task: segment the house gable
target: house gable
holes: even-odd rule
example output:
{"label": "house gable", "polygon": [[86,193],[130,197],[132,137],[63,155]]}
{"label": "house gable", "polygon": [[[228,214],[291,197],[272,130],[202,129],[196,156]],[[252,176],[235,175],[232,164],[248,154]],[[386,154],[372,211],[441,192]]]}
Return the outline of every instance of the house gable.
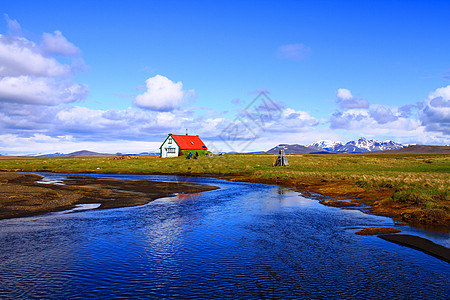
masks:
{"label": "house gable", "polygon": [[180,147],[176,141],[173,137],[172,134],[169,134],[161,145],[160,148],[160,157],[176,157],[179,155]]}

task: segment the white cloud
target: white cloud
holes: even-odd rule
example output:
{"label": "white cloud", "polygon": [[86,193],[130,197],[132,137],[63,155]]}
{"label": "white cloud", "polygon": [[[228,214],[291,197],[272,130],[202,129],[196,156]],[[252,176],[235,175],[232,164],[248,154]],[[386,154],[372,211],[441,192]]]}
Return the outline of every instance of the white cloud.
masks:
{"label": "white cloud", "polygon": [[336,96],[338,99],[345,100],[352,99],[353,97],[353,96],[350,90],[342,88],[339,88],[337,91]]}
{"label": "white cloud", "polygon": [[71,70],[70,66],[60,63],[54,58],[45,56],[40,53],[40,49],[33,42],[21,37],[13,37],[0,35],[0,76],[17,76],[26,75],[52,77],[64,76],[68,74]]}
{"label": "white cloud", "polygon": [[385,124],[397,120],[398,118],[392,111],[389,107],[383,106],[377,106],[375,107],[369,111],[370,116],[376,121],[380,124]]}
{"label": "white cloud", "polygon": [[77,101],[83,99],[87,96],[88,92],[87,86],[67,81],[58,81],[53,78],[25,76],[20,76],[16,77],[6,77],[0,78],[0,101],[25,104],[48,105],[54,105],[62,103],[68,103]]}
{"label": "white cloud", "polygon": [[172,128],[176,128],[180,127],[181,123],[180,117],[170,112],[161,112],[156,115],[157,125],[161,127],[169,129]]}
{"label": "white cloud", "polygon": [[350,90],[342,88],[338,88],[336,95],[337,99],[336,101],[341,109],[349,109],[368,108],[369,106],[369,102],[365,99],[354,98]]}
{"label": "white cloud", "polygon": [[80,49],[70,42],[64,37],[60,31],[54,31],[54,34],[46,33],[43,34],[43,47],[44,51],[52,53],[65,55],[68,56],[74,56],[80,54]]}
{"label": "white cloud", "polygon": [[[370,118],[367,110],[359,109],[354,109],[352,110],[348,110],[343,112],[339,111],[333,113],[330,117],[330,128],[333,129],[348,129],[346,130],[356,129],[360,128],[362,122],[366,122]],[[372,120],[369,121],[372,122]]]}
{"label": "white cloud", "polygon": [[[246,122],[243,135],[256,140],[245,150],[266,150],[280,143],[292,143],[307,144],[320,139],[347,140],[349,135],[370,136],[392,137],[397,142],[416,142],[440,144],[450,143],[449,133],[450,107],[450,86],[436,89],[420,104],[411,104],[400,107],[371,104],[367,100],[354,97],[349,89],[339,88],[336,93],[336,102],[341,110],[331,115],[328,123],[298,108],[286,108],[282,102],[271,101],[255,102],[253,106],[240,111],[238,116],[229,118],[208,108],[194,108],[182,109],[183,103],[195,95],[194,90],[184,90],[182,82],[174,82],[160,74],[147,79],[145,90],[134,99],[135,108],[104,110],[68,105],[86,97],[88,92],[87,86],[73,82],[70,77],[74,71],[73,62],[81,51],[66,39],[58,30],[51,34],[43,34],[43,45],[38,45],[22,37],[0,35],[0,150],[2,154],[31,151],[41,153],[62,152],[66,153],[83,149],[101,152],[132,152],[155,151],[168,133],[183,134],[187,127],[190,134],[199,134],[208,143],[213,141],[220,145],[220,136],[227,134],[242,120]],[[303,48],[287,44],[281,51],[286,59],[299,59]],[[72,56],[72,65],[67,65],[58,61],[58,55]],[[222,140],[223,151],[230,151]]]}
{"label": "white cloud", "polygon": [[65,124],[85,125],[86,124],[94,125],[98,124],[98,121],[102,119],[102,114],[103,116],[104,111],[100,110],[95,110],[84,107],[75,106],[77,107],[71,107],[65,110],[62,110],[57,113],[57,118]]}
{"label": "white cloud", "polygon": [[336,94],[337,102],[343,111],[337,111],[331,115],[329,121],[330,129],[343,133],[347,136],[364,136],[381,139],[391,139],[401,143],[446,144],[450,144],[450,86],[435,89],[430,93],[427,99],[422,102],[400,106],[401,107],[373,104],[371,106],[367,100],[358,99],[354,97],[348,89],[339,89]]}
{"label": "white cloud", "polygon": [[159,75],[157,75],[146,80],[147,91],[137,96],[134,101],[133,104],[141,108],[157,111],[171,111],[180,108],[183,103],[189,98],[194,96],[195,94],[194,90],[187,91],[183,90],[183,85],[181,81],[175,83],[166,77]]}
{"label": "white cloud", "polygon": [[445,87],[439,88],[429,94],[428,98],[423,102],[424,106],[420,113],[420,117],[422,124],[426,127],[427,131],[434,132],[441,132],[447,135],[450,135],[450,85]]}
{"label": "white cloud", "polygon": [[287,128],[309,128],[317,126],[321,122],[317,118],[313,117],[308,113],[303,111],[297,111],[291,108],[287,108],[282,111],[280,120],[275,120],[277,124],[284,126],[286,131]]}
{"label": "white cloud", "polygon": [[428,99],[442,98],[448,101],[449,99],[450,101],[450,85],[447,85],[449,86],[439,88],[434,91],[430,93]]}
{"label": "white cloud", "polygon": [[[170,112],[160,112],[133,108],[102,110],[83,107],[74,107],[67,105],[49,106],[31,113],[29,107],[23,110],[17,105],[12,115],[0,115],[0,154],[6,154],[20,151],[31,151],[35,153],[70,152],[83,149],[101,152],[131,152],[156,151],[162,141],[168,133],[184,134],[186,127],[190,134],[199,134],[208,146],[213,145],[219,151],[231,151],[230,147],[219,138],[234,133],[229,131],[235,129],[236,121],[225,118],[205,118],[195,114],[190,118],[191,111],[177,110]],[[267,150],[280,143],[308,144],[320,139],[346,140],[356,136],[379,137],[378,139],[394,138],[396,142],[449,143],[449,137],[441,133],[431,134],[427,133],[419,120],[400,117],[394,121],[381,124],[373,118],[368,110],[360,109],[349,110],[335,115],[335,122],[342,122],[340,126],[335,126],[332,130],[324,126],[324,121],[316,118],[306,112],[286,107],[278,116],[267,121],[262,128],[253,124],[250,118],[244,120],[249,127],[241,127],[246,132],[239,132],[240,136],[256,139],[244,150],[249,151]],[[231,145],[240,151],[240,143]],[[388,107],[394,115],[398,112],[392,107]]]}
{"label": "white cloud", "polygon": [[15,35],[0,35],[0,112],[9,115],[18,109],[15,105],[24,105],[30,112],[37,109],[28,105],[55,106],[61,104],[70,103],[85,99],[88,94],[88,86],[73,82],[70,78],[74,71],[83,65],[81,58],[74,58],[74,67],[58,61],[52,54],[74,55],[79,53],[79,49],[71,43],[58,31],[53,34],[44,34],[44,44],[39,46],[32,41],[18,35],[20,27],[19,23],[5,15],[9,27],[15,29]]}

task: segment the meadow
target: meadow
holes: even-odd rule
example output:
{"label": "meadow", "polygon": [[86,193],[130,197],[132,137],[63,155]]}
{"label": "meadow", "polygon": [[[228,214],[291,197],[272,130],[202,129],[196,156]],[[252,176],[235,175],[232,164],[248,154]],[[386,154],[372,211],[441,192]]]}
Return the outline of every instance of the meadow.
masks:
{"label": "meadow", "polygon": [[283,167],[272,167],[277,156],[265,155],[218,155],[202,157],[195,160],[188,160],[183,157],[166,159],[154,157],[137,157],[133,159],[119,159],[112,157],[55,157],[51,158],[35,157],[3,157],[0,161],[0,171],[41,172],[82,173],[175,174],[181,174],[197,176],[203,175],[219,177],[235,181],[245,181],[278,185],[295,189],[307,194],[321,198],[323,204],[335,206],[361,205],[368,206],[371,212],[392,217],[397,220],[413,224],[450,225],[450,154],[381,154],[359,155],[308,155],[288,156],[289,166]]}

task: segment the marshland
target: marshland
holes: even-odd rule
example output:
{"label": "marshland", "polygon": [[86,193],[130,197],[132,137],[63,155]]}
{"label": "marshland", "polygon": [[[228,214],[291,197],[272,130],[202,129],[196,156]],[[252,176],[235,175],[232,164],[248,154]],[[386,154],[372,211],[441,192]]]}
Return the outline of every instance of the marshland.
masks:
{"label": "marshland", "polygon": [[26,157],[3,157],[0,161],[0,171],[32,172],[81,173],[119,174],[180,174],[192,176],[212,176],[237,181],[272,184],[295,189],[307,194],[313,194],[321,199],[323,204],[335,206],[363,206],[373,213],[391,217],[398,221],[419,225],[435,226],[447,228],[450,222],[450,154],[381,154],[359,155],[288,155],[289,167],[273,167],[275,156],[265,154],[257,155],[250,154],[244,155],[224,155],[202,156],[196,160],[188,160],[183,157],[164,159],[156,157],[134,157],[134,159],[116,159],[112,157],[64,157],[60,158]]}

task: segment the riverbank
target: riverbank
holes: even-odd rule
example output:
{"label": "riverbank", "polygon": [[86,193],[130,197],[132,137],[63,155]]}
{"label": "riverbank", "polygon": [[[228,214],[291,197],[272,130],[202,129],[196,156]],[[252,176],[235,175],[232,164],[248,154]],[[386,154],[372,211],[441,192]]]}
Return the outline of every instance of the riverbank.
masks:
{"label": "riverbank", "polygon": [[151,157],[118,160],[111,157],[86,157],[68,158],[28,157],[0,159],[0,171],[75,173],[132,174],[181,174],[189,176],[211,176],[236,181],[245,181],[257,183],[274,184],[295,189],[305,194],[319,197],[322,204],[333,206],[361,206],[366,211],[379,215],[391,217],[397,221],[429,229],[443,231],[448,230],[450,222],[450,154],[372,154],[370,155],[314,155],[288,156],[289,167],[272,167],[277,156],[257,155],[226,155],[205,157],[195,160],[187,160],[182,157],[167,159]]}
{"label": "riverbank", "polygon": [[395,198],[398,190],[392,187],[379,187],[373,186],[369,188],[364,188],[360,186],[353,180],[334,178],[324,178],[319,176],[302,178],[295,177],[289,178],[266,178],[247,176],[239,176],[235,177],[224,177],[233,181],[244,181],[256,183],[271,184],[276,184],[283,187],[292,188],[299,192],[304,196],[317,199],[322,205],[341,208],[358,208],[365,212],[392,218],[394,221],[433,231],[448,232],[450,224],[450,207],[447,200],[436,202],[421,199],[416,196],[412,196],[410,201]]}
{"label": "riverbank", "polygon": [[[11,172],[0,172],[0,219],[32,216],[57,211],[69,210],[80,204],[94,204],[101,205],[96,209],[103,209],[125,207],[143,205],[155,199],[176,194],[191,194],[215,189],[218,187],[187,183],[179,183],[137,180],[129,181],[104,179],[87,176],[70,176],[60,182],[42,181],[44,177],[34,174]],[[409,236],[405,237],[389,234],[391,235],[380,235],[381,238],[428,253],[445,261],[449,262],[449,249],[435,244],[429,241]],[[358,204],[352,201],[331,200],[332,206],[345,207],[341,205],[336,205],[335,202],[345,202],[349,206]],[[401,231],[397,229],[392,232],[392,228],[377,228],[376,234]],[[242,176],[226,177],[233,181],[246,180]],[[320,201],[324,203],[330,200]]]}
{"label": "riverbank", "polygon": [[51,212],[71,209],[78,204],[100,204],[99,209],[103,209],[143,205],[155,199],[173,195],[177,193],[189,194],[202,192],[216,189],[216,187],[190,183],[178,183],[151,181],[131,181],[107,180],[84,176],[84,177],[75,176],[64,179],[64,185],[38,183],[44,177],[34,174],[7,172],[0,172],[0,219],[31,216]]}

